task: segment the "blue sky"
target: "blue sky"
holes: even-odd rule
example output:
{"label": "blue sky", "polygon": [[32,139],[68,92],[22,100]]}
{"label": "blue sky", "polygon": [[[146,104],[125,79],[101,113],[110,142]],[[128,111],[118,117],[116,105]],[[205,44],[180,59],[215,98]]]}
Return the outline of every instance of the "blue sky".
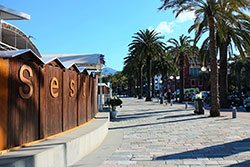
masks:
{"label": "blue sky", "polygon": [[175,19],[171,10],[165,11],[157,11],[161,4],[160,0],[100,0],[96,1],[90,0],[49,0],[38,1],[16,0],[2,0],[1,4],[5,6],[31,15],[31,20],[27,21],[8,21],[23,30],[26,34],[34,37],[34,42],[42,54],[54,54],[66,53],[87,54],[100,53],[105,55],[106,65],[117,70],[122,70],[123,66],[123,58],[127,55],[128,51],[127,45],[132,41],[132,37],[134,33],[142,29],[154,28],[165,36],[164,42],[171,38],[177,38],[182,34],[188,35],[187,30],[192,23],[193,13],[186,13]]}

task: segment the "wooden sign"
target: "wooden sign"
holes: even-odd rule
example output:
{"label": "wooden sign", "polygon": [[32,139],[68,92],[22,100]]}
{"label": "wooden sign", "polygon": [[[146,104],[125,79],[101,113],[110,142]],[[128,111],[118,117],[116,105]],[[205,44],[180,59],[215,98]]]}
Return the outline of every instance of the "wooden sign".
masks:
{"label": "wooden sign", "polygon": [[9,148],[17,146],[53,135],[57,134],[82,124],[92,119],[97,112],[97,80],[94,76],[89,76],[86,72],[80,73],[75,66],[73,66],[67,70],[57,59],[47,64],[44,64],[35,58],[26,60],[19,58],[12,58],[6,59],[0,58],[0,104],[1,108],[0,113],[0,151]]}

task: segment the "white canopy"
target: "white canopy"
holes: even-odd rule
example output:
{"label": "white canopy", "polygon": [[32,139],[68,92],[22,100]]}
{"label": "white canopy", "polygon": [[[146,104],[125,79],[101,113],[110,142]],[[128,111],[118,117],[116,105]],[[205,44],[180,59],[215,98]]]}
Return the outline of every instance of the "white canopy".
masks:
{"label": "white canopy", "polygon": [[12,9],[7,8],[1,5],[0,6],[0,19],[5,20],[30,20],[30,15],[29,15],[25,13],[16,11]]}
{"label": "white canopy", "polygon": [[49,54],[45,55],[42,55],[42,57],[47,58],[57,57],[64,65],[64,66],[69,67],[75,64],[79,67],[83,66],[88,69],[91,70],[91,69],[95,70],[99,70],[101,69],[103,64],[104,64],[104,56],[101,54],[90,54],[86,55],[78,54]]}

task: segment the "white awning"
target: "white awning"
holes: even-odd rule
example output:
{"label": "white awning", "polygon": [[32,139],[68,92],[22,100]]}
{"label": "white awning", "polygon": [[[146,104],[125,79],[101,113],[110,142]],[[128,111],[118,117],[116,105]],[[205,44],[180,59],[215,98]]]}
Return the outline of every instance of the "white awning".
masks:
{"label": "white awning", "polygon": [[79,54],[46,54],[48,55],[43,55],[41,56],[46,58],[51,57],[57,57],[64,65],[65,66],[72,66],[70,65],[75,64],[79,67],[83,66],[84,67],[90,70],[99,70],[101,69],[103,64],[104,64],[104,56],[101,54],[91,54],[87,55]]}
{"label": "white awning", "polygon": [[30,15],[29,15],[25,13],[16,11],[12,9],[7,8],[4,6],[0,5],[0,19],[5,20],[30,20]]}

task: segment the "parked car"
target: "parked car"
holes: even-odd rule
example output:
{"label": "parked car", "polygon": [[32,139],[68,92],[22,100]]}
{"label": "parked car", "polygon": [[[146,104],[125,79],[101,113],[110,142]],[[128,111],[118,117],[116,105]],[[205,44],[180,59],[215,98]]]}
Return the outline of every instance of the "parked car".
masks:
{"label": "parked car", "polygon": [[199,97],[204,100],[207,99],[210,94],[209,91],[202,91],[196,94],[196,95],[192,97],[192,101],[194,101],[194,100],[197,96],[197,95],[201,96]]}
{"label": "parked car", "polygon": [[239,94],[235,93],[233,94],[232,94],[227,97],[228,101],[231,106],[237,106],[235,107],[242,106],[243,106],[243,99]]}
{"label": "parked car", "polygon": [[245,111],[250,111],[250,97],[248,97],[244,99],[243,102],[244,108],[247,110]]}
{"label": "parked car", "polygon": [[[199,88],[185,88],[184,91],[184,100],[187,101],[191,101],[193,96],[199,92]],[[175,98],[179,98],[180,96],[180,89],[178,89],[173,93],[173,97]]]}

